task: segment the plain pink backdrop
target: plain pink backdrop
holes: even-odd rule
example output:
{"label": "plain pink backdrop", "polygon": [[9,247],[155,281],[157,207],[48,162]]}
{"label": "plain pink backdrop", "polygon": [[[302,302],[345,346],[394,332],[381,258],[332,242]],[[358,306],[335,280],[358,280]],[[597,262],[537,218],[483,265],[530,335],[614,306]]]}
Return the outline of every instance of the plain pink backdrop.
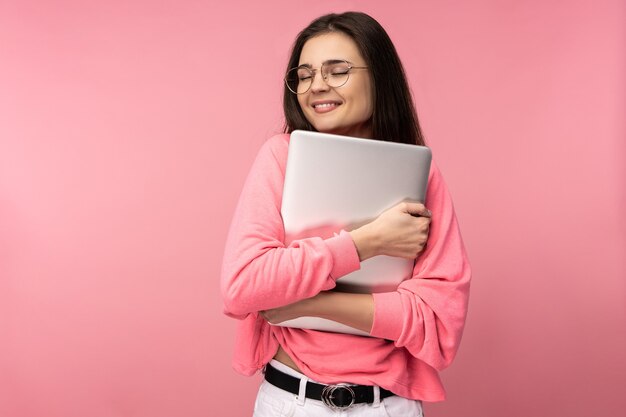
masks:
{"label": "plain pink backdrop", "polygon": [[259,377],[241,377],[230,368],[235,322],[222,315],[218,287],[220,262],[227,229],[244,178],[260,144],[281,128],[281,80],[292,40],[311,19],[331,11],[361,10],[370,13],[387,29],[405,65],[427,139],[451,189],[475,275],[465,336],[455,363],[442,373],[449,400],[425,406],[428,417],[621,416],[626,408],[625,266],[626,152],[626,7],[624,1],[430,1],[400,2],[312,1],[216,2],[163,0],[92,2],[86,1],[0,1],[0,417],[218,416],[250,417]]}

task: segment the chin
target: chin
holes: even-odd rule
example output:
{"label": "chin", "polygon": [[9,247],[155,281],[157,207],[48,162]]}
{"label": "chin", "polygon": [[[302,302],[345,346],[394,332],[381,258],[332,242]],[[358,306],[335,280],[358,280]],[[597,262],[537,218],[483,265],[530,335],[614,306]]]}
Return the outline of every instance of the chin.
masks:
{"label": "chin", "polygon": [[319,126],[321,127],[314,126],[316,130],[322,133],[334,134],[339,135],[363,138],[368,138],[372,137],[370,133],[354,126],[335,126],[331,127],[327,126]]}
{"label": "chin", "polygon": [[349,125],[343,124],[336,118],[332,118],[335,120],[330,120],[330,118],[326,120],[319,120],[312,119],[316,122],[311,124],[318,132],[348,136],[361,137],[368,137],[368,131],[371,130],[371,124],[367,120],[354,123]]}
{"label": "chin", "polygon": [[338,134],[347,135],[349,134],[350,128],[345,126],[340,126],[329,124],[318,124],[313,126],[317,129],[320,133]]}
{"label": "chin", "polygon": [[338,135],[347,136],[352,136],[349,131],[347,131],[339,129],[318,129],[318,132],[322,133]]}

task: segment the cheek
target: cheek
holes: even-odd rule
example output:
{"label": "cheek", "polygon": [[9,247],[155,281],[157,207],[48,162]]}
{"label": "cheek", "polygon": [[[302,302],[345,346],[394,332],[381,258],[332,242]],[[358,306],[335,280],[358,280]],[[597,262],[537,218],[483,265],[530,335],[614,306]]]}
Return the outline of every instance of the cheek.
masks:
{"label": "cheek", "polygon": [[297,101],[298,99],[298,103],[302,111],[303,110],[305,113],[307,109],[306,105],[305,100],[302,96],[298,96]]}
{"label": "cheek", "polygon": [[374,96],[372,87],[370,83],[366,81],[361,84],[359,90],[360,94],[358,102],[361,104],[360,109],[370,117],[373,113],[374,105]]}
{"label": "cheek", "polygon": [[360,112],[364,118],[368,119],[372,117],[374,108],[374,105],[371,94],[368,93],[363,95],[360,100],[360,104],[359,108]]}
{"label": "cheek", "polygon": [[374,91],[371,85],[372,84],[369,84],[367,90],[368,104],[368,108],[371,116],[373,112],[375,105],[375,98]]}

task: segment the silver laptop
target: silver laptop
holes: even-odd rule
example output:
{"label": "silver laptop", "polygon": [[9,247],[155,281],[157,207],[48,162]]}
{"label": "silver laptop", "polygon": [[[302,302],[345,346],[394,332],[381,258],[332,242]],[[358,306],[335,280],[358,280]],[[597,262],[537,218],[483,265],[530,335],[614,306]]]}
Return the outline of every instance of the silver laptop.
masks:
{"label": "silver laptop", "polygon": [[[427,147],[297,130],[291,133],[281,209],[285,230],[285,244],[289,245],[293,240],[316,236],[329,239],[342,229],[350,231],[375,219],[378,215],[402,201],[415,201],[424,202],[430,169],[431,151]],[[361,263],[361,269],[337,279],[336,291],[367,293],[394,291],[403,280],[411,277],[414,261],[381,255],[366,260]],[[314,317],[302,317],[277,324],[283,326],[364,335],[368,333],[333,321]]]}

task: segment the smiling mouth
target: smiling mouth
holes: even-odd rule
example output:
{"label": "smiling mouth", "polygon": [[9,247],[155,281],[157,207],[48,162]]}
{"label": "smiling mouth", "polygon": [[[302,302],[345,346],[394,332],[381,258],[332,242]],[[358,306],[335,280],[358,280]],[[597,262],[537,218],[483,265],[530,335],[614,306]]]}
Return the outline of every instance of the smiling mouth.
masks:
{"label": "smiling mouth", "polygon": [[330,103],[324,103],[316,104],[312,106],[314,110],[318,113],[323,113],[331,111],[338,107],[342,103],[332,102]]}

